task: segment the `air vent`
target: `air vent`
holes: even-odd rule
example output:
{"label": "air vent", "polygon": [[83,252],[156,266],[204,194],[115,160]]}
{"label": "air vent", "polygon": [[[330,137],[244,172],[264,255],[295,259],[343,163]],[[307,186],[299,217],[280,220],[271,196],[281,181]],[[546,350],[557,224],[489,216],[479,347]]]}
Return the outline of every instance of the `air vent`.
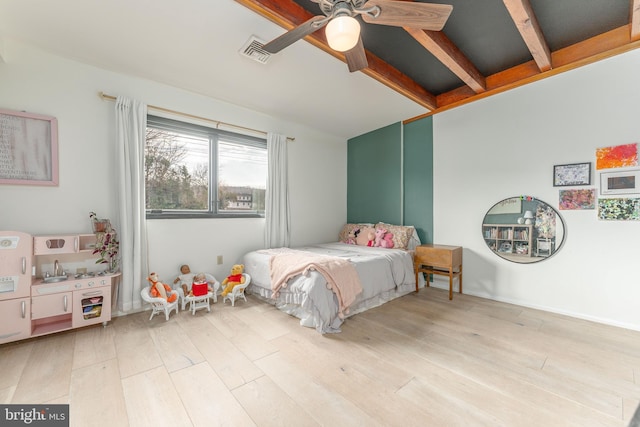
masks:
{"label": "air vent", "polygon": [[271,54],[263,49],[265,43],[261,40],[254,36],[251,36],[245,44],[240,50],[240,54],[251,59],[261,63],[266,64],[270,58]]}

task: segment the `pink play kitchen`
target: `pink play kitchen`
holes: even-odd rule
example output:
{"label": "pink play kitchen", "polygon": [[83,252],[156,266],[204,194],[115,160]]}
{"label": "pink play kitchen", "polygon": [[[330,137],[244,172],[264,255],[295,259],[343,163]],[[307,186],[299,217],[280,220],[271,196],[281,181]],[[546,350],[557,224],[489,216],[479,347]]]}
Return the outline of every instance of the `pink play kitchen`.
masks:
{"label": "pink play kitchen", "polygon": [[99,323],[106,325],[111,318],[112,304],[120,273],[105,272],[105,264],[95,264],[96,257],[93,253],[97,239],[97,234],[78,234],[35,236],[20,232],[2,231],[0,235],[0,344]]}

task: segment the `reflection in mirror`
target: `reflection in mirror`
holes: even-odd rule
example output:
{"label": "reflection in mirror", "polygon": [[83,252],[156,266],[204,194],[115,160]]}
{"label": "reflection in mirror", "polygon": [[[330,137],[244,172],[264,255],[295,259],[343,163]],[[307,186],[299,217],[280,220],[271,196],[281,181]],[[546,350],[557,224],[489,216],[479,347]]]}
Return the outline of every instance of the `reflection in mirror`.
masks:
{"label": "reflection in mirror", "polygon": [[531,263],[541,261],[548,258],[558,252],[564,242],[565,232],[563,219],[554,208],[542,201],[529,196],[518,196],[503,200],[495,204],[487,213],[484,218],[482,228],[483,237],[487,245],[494,253],[507,260],[519,263]]}

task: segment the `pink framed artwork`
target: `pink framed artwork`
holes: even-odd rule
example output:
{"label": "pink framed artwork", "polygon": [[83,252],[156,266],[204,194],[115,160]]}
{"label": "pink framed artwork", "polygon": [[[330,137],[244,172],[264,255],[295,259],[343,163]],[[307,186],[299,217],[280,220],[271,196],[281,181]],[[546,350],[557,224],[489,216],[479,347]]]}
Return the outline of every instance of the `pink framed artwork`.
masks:
{"label": "pink framed artwork", "polygon": [[57,118],[38,114],[0,109],[0,184],[58,186],[58,135]]}

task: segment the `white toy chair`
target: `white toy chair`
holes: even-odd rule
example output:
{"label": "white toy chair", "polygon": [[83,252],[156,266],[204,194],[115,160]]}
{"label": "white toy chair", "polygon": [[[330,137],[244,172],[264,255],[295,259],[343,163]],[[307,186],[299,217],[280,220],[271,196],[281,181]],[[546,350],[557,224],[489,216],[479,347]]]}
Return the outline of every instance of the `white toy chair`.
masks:
{"label": "white toy chair", "polygon": [[[152,308],[152,312],[149,320],[153,319],[153,316],[157,314],[164,313],[168,322],[170,313],[174,310],[178,313],[178,299],[170,303],[163,298],[157,297],[152,297],[150,293],[150,285],[141,290],[141,296],[144,301],[149,303]],[[177,291],[174,290],[169,293],[178,295]]]}
{"label": "white toy chair", "polygon": [[246,302],[245,291],[246,287],[250,284],[251,276],[246,273],[242,273],[243,277],[245,278],[245,282],[243,284],[237,285],[233,288],[233,290],[223,297],[223,305],[226,300],[230,300],[233,307],[235,304],[235,300],[241,298]]}
{"label": "white toy chair", "polygon": [[537,238],[536,252],[535,256],[549,256],[552,254],[553,246],[552,240],[548,238]]}
{"label": "white toy chair", "polygon": [[[209,297],[213,299],[214,303],[216,303],[220,287],[220,282],[218,282],[212,274],[205,273],[207,283],[210,285],[213,290],[212,292],[209,292]],[[184,295],[181,282],[173,285],[174,290],[178,293],[179,299],[181,305],[181,309],[184,311],[188,302],[188,297]],[[188,284],[189,287],[192,284]]]}

